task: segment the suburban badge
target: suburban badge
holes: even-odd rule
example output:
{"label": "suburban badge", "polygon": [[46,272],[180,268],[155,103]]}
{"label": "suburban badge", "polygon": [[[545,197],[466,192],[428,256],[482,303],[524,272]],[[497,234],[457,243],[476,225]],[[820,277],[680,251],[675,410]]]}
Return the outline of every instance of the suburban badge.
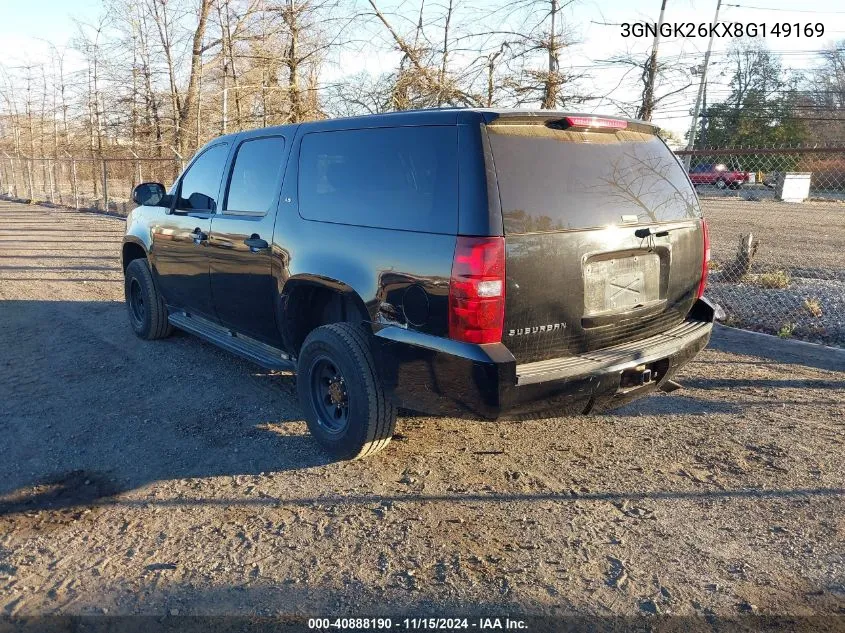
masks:
{"label": "suburban badge", "polygon": [[563,330],[567,327],[566,323],[554,323],[545,325],[514,329],[510,329],[508,332],[508,336],[521,336],[531,334],[543,333]]}

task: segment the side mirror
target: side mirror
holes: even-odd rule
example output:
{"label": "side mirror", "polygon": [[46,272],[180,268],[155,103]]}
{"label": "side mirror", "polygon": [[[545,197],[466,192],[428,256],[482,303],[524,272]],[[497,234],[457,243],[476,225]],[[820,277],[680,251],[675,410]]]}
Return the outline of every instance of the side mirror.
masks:
{"label": "side mirror", "polygon": [[201,211],[206,210],[211,211],[215,211],[215,203],[214,199],[207,195],[199,192],[193,192],[188,198],[188,208]]}
{"label": "side mirror", "polygon": [[132,199],[134,203],[140,206],[158,206],[164,198],[166,194],[166,190],[162,184],[154,182],[148,182],[139,184],[135,187],[132,193]]}

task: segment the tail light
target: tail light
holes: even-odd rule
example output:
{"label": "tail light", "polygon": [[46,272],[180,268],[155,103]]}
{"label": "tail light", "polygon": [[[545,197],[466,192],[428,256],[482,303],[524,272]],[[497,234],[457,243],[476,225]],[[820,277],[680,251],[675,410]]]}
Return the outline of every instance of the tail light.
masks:
{"label": "tail light", "polygon": [[627,122],[624,120],[604,118],[600,117],[582,116],[568,116],[563,118],[569,127],[586,128],[600,128],[623,129],[627,129]]}
{"label": "tail light", "polygon": [[452,267],[449,291],[449,338],[456,340],[477,344],[501,342],[504,319],[505,285],[505,249],[503,237],[458,237]]}
{"label": "tail light", "polygon": [[711,256],[709,233],[706,220],[702,218],[701,224],[703,233],[703,250],[704,248],[701,276],[696,297],[699,298],[703,296],[708,277],[709,263]]}

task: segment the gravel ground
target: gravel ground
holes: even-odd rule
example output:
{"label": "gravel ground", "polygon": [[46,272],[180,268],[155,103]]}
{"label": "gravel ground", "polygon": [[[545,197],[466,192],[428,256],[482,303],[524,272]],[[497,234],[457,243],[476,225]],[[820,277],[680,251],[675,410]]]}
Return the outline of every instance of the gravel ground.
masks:
{"label": "gravel ground", "polygon": [[748,354],[708,349],[682,373],[683,392],[649,397],[610,415],[497,423],[404,415],[389,449],[363,462],[329,463],[308,436],[296,402],[293,376],[267,373],[184,334],[150,344],[134,338],[126,321],[117,253],[124,223],[118,218],[0,202],[0,612],[9,615],[59,614],[415,614],[526,613],[600,616],[668,613],[728,618],[742,614],[845,615],[845,462],[845,374]]}
{"label": "gravel ground", "polygon": [[723,263],[733,261],[737,248],[739,235],[751,232],[760,243],[755,261],[762,267],[803,271],[802,276],[845,280],[845,259],[842,255],[842,245],[845,241],[845,202],[821,202],[787,203],[771,200],[751,201],[743,199],[740,195],[701,198],[701,206],[709,225],[713,260]]}
{"label": "gravel ground", "polygon": [[[842,245],[845,241],[845,202],[838,201],[795,203],[783,203],[772,199],[748,200],[743,198],[757,193],[741,191],[719,196],[707,193],[701,199],[702,208],[710,229],[713,260],[716,268],[712,274],[708,295],[723,307],[732,325],[773,334],[780,332],[794,338],[845,348],[845,258],[842,253]],[[740,234],[752,233],[759,244],[750,279],[740,283],[720,283],[720,270],[735,260]],[[786,288],[760,288],[760,273],[782,271],[789,282]],[[804,301],[810,301],[815,308],[809,310]]]}
{"label": "gravel ground", "polygon": [[845,347],[845,281],[791,277],[788,288],[762,288],[753,279],[739,283],[718,283],[718,272],[713,277],[713,282],[708,284],[707,296],[720,305],[727,316],[725,322],[732,326],[814,342],[834,346]]}

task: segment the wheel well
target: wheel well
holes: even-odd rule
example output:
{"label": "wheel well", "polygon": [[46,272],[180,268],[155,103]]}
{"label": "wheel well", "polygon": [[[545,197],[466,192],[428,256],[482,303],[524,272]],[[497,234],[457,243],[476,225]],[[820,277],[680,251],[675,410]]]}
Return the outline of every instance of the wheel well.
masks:
{"label": "wheel well", "polygon": [[123,245],[122,252],[122,265],[124,273],[130,262],[136,259],[146,259],[146,251],[139,245],[132,242],[128,242]]}
{"label": "wheel well", "polygon": [[286,294],[283,312],[285,319],[282,329],[283,338],[287,350],[298,356],[301,346],[310,332],[320,326],[335,323],[347,322],[356,324],[366,321],[370,318],[357,295],[309,283],[302,283]]}

